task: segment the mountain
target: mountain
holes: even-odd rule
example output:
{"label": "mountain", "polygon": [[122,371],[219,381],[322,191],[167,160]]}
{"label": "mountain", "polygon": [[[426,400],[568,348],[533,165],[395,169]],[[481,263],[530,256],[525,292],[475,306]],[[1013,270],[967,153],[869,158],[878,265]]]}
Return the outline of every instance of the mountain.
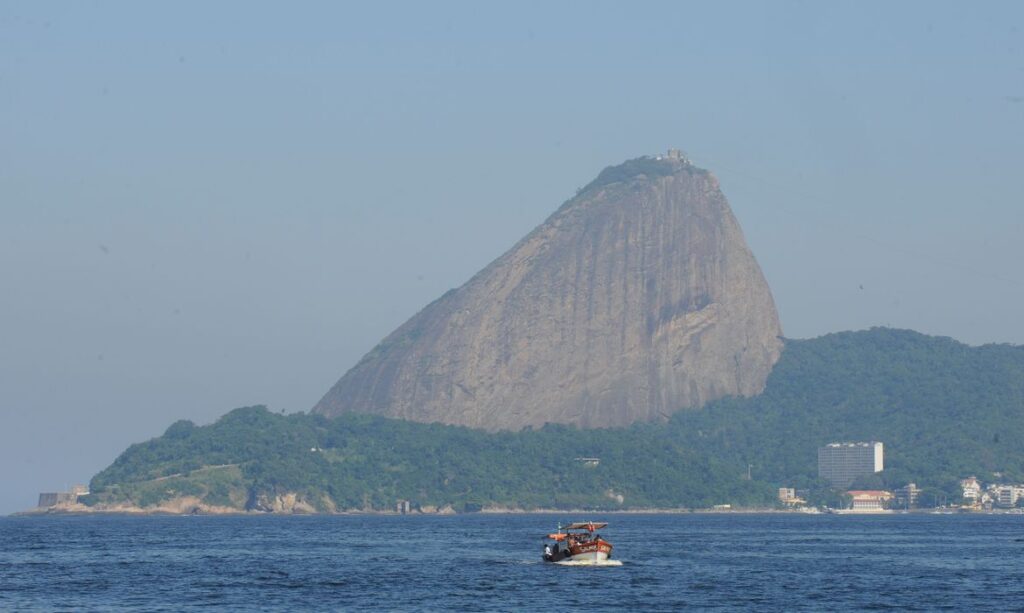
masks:
{"label": "mountain", "polygon": [[[958,497],[957,479],[973,474],[986,481],[1024,481],[1024,347],[1007,345],[967,346],[947,338],[882,328],[865,331],[837,333],[810,340],[789,340],[761,395],[750,398],[726,398],[675,415],[665,423],[640,423],[616,429],[583,429],[559,424],[515,432],[498,432],[353,414],[328,419],[321,415],[275,414],[257,406],[233,411],[207,427],[178,421],[161,437],[132,446],[92,480],[89,503],[98,509],[157,508],[178,512],[246,509],[278,512],[389,509],[401,498],[424,510],[492,507],[621,509],[651,507],[704,507],[719,503],[770,505],[779,486],[810,488],[816,501],[828,500],[827,485],[816,478],[816,447],[833,441],[874,440],[884,441],[886,469],[861,487],[899,487],[912,480],[926,489],[925,505]],[[576,457],[600,457],[597,467],[581,464]],[[743,480],[750,466],[752,481]]]}
{"label": "mountain", "polygon": [[667,156],[639,158],[605,170],[535,230],[459,288],[446,293],[393,332],[346,373],[313,409],[318,414],[369,413],[422,422],[438,422],[491,430],[537,427],[550,422],[594,428],[665,419],[679,409],[699,406],[724,396],[751,396],[760,392],[781,350],[781,329],[771,293],[715,178],[674,151]]}

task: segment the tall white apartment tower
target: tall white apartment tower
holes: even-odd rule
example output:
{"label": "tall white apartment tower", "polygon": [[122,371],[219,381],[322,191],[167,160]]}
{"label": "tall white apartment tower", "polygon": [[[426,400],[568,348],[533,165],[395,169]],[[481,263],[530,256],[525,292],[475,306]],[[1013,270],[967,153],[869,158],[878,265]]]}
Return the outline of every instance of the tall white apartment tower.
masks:
{"label": "tall white apartment tower", "polygon": [[818,449],[818,473],[820,477],[829,481],[834,488],[847,488],[859,477],[882,471],[884,467],[882,442],[844,442],[842,443],[831,443]]}

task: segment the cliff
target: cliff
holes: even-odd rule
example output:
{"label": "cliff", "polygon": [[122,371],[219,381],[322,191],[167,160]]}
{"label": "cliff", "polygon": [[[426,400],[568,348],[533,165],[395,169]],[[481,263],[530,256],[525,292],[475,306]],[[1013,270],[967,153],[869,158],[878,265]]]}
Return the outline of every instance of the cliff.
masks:
{"label": "cliff", "polygon": [[347,412],[372,413],[421,422],[440,422],[493,430],[566,422],[591,429],[666,418],[679,409],[700,406],[722,396],[750,396],[761,392],[782,348],[780,324],[770,291],[714,176],[677,157],[640,158],[607,169],[525,238],[459,288],[446,293],[393,332],[342,377],[313,410],[328,417]]}

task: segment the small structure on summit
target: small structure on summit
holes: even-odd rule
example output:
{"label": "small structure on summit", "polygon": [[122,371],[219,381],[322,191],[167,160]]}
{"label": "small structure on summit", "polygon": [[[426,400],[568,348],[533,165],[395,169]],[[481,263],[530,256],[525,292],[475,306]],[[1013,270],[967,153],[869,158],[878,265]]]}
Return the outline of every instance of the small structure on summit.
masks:
{"label": "small structure on summit", "polygon": [[679,161],[685,163],[689,163],[689,159],[687,155],[681,149],[669,148],[667,154],[667,159],[672,160]]}

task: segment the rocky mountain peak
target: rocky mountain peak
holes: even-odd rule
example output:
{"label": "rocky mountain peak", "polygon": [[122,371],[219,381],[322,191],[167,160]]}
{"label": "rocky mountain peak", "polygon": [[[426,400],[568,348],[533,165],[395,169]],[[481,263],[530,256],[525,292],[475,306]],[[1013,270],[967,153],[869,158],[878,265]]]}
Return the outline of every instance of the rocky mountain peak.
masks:
{"label": "rocky mountain peak", "polygon": [[781,350],[781,329],[771,293],[714,176],[690,163],[681,152],[671,149],[667,155],[640,158],[607,168],[535,230],[459,288],[446,293],[393,332],[342,377],[313,410],[326,415],[353,412],[375,413],[418,421],[457,424],[493,430],[539,426],[549,422],[601,428],[664,418],[673,412],[729,395],[751,396],[760,392]]}

